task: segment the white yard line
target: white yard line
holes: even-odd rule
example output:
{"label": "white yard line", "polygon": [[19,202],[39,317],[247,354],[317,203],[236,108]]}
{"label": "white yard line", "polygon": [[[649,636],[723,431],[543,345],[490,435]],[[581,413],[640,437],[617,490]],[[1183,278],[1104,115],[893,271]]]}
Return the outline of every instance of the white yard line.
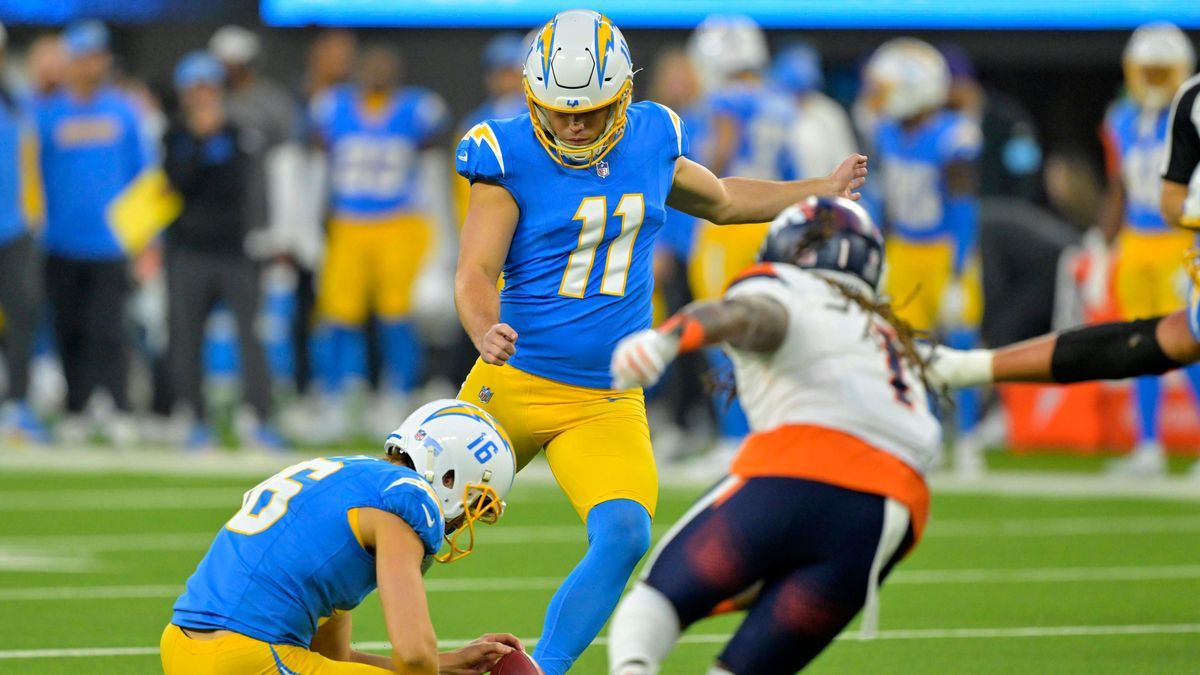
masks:
{"label": "white yard line", "polygon": [[[1009,639],[1055,637],[1083,637],[1161,635],[1187,635],[1200,633],[1200,624],[1138,624],[1134,625],[1070,626],[1033,626],[1021,627],[888,630],[880,631],[874,640]],[[0,651],[0,660],[71,658],[90,658],[157,655],[159,651],[157,647],[101,647],[95,648],[22,649]],[[702,645],[721,644],[729,639],[730,634],[686,634],[678,641],[682,645]],[[355,648],[367,651],[389,650],[390,643],[379,641],[355,642]],[[460,647],[472,641],[467,639],[439,640],[439,649],[451,649]],[[843,641],[860,641],[855,632],[846,632],[837,638]],[[593,642],[593,646],[608,645],[608,637],[600,637]],[[538,638],[528,637],[521,640],[528,646],[536,644]]]}
{"label": "white yard line", "polygon": [[[898,570],[888,579],[887,585],[942,585],[946,584],[1111,582],[1200,579],[1200,564],[1167,566],[1020,568],[1008,569],[998,568],[931,570]],[[111,586],[65,586],[0,588],[0,601],[64,601],[174,598],[182,592],[182,585],[115,585]],[[425,581],[426,591],[433,593],[450,593],[492,591],[548,591],[556,589],[561,582],[559,577],[524,577],[431,578]]]}
{"label": "white yard line", "polygon": [[[280,456],[250,452],[186,455],[174,449],[115,450],[104,448],[81,450],[70,448],[22,449],[0,444],[0,470],[13,471],[202,476],[241,476],[261,478],[301,459],[322,454],[338,454],[317,450]],[[997,471],[977,480],[964,480],[948,475],[933,475],[931,482],[935,493],[1013,495],[1061,499],[1092,498],[1131,498],[1179,501],[1200,501],[1200,487],[1195,480],[1182,476],[1132,481],[1097,474]],[[538,460],[521,472],[514,503],[520,498],[520,485],[553,485],[553,477],[545,463]],[[715,482],[718,476],[707,479],[691,478],[670,470],[669,465],[659,473],[663,486],[694,488],[705,487]],[[533,495],[533,501],[543,501],[543,497]]]}
{"label": "white yard line", "polygon": [[[1129,536],[1194,533],[1200,532],[1200,515],[1168,515],[1170,516],[1059,517],[1012,519],[960,519],[931,521],[925,536],[933,539],[950,538]],[[23,535],[0,538],[0,548],[8,550],[31,549],[61,551],[110,552],[133,551],[204,551],[211,542],[216,530],[202,532],[177,532],[146,534]],[[483,546],[541,544],[586,544],[586,530],[578,525],[520,526],[502,524],[492,528],[483,528],[478,535]],[[664,524],[654,527],[655,535],[661,535],[669,525]]]}

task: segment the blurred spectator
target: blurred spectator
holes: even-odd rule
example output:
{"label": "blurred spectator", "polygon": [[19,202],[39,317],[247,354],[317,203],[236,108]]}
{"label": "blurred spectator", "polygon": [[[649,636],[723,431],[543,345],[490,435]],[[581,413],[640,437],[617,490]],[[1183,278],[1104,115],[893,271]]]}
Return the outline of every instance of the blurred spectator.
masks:
{"label": "blurred spectator", "polygon": [[479,123],[491,119],[502,119],[512,117],[528,112],[523,86],[523,69],[525,57],[529,50],[529,45],[519,33],[506,32],[498,34],[487,43],[482,55],[482,62],[487,100],[465,116],[460,124],[460,129],[464,132]]}
{"label": "blurred spectator", "polygon": [[331,218],[324,265],[318,286],[318,311],[334,357],[321,372],[324,394],[332,399],[322,407],[328,417],[321,429],[336,438],[348,428],[343,394],[349,377],[361,371],[361,328],[372,313],[378,318],[384,377],[377,418],[386,426],[407,406],[407,395],[419,382],[423,366],[423,349],[410,318],[415,283],[433,247],[435,228],[428,211],[429,197],[421,191],[419,156],[447,126],[448,113],[440,96],[418,87],[400,87],[401,59],[394,49],[376,46],[362,57],[360,85],[338,87],[324,93],[312,106],[313,125],[330,156]]}
{"label": "blurred spectator", "polygon": [[[0,271],[0,309],[3,315],[1,327],[8,386],[0,400],[0,437],[19,437],[38,442],[47,441],[46,432],[28,404],[30,366],[41,303],[41,283],[39,277],[39,256],[29,226],[42,218],[41,187],[37,167],[36,128],[30,110],[8,87],[7,83],[0,81]],[[0,23],[0,73],[5,62],[6,34],[4,27]]]}
{"label": "blurred spectator", "polygon": [[[705,393],[703,376],[708,364],[703,353],[693,352],[680,356],[664,378],[659,393],[668,410],[668,424],[656,428],[654,439],[656,456],[667,461],[678,458],[705,444],[700,436],[711,433],[710,427],[715,423],[709,398]],[[683,47],[665,48],[657,57],[652,68],[649,99],[667,106],[681,116],[689,141],[689,158],[702,163],[708,122],[707,109],[702,100],[699,80],[694,66]],[[655,290],[668,317],[693,300],[689,279],[689,264],[697,222],[697,218],[668,207],[665,222],[657,240],[654,259]]]}
{"label": "blurred spectator", "polygon": [[252,230],[266,227],[270,221],[267,186],[266,163],[269,153],[294,135],[297,120],[292,100],[283,87],[259,74],[258,70],[261,51],[261,40],[255,33],[238,26],[226,26],[215,32],[209,43],[209,50],[224,64],[229,90],[226,103],[229,120],[240,130],[242,146],[248,151],[252,159],[246,181],[249,197],[246,214]]}
{"label": "blurred spectator", "polygon": [[824,82],[820,54],[809,45],[799,44],[783,51],[774,60],[769,76],[777,86],[795,96],[797,112],[788,134],[788,143],[799,177],[813,177],[827,174],[847,156],[857,151],[857,145],[848,114],[837,102],[823,93]]}
{"label": "blurred spectator", "polygon": [[951,83],[947,107],[967,115],[978,121],[982,130],[984,142],[979,161],[979,188],[981,197],[1002,195],[1034,200],[1038,198],[1040,191],[1039,175],[1042,163],[1042,150],[1034,122],[1027,108],[1012,96],[985,86],[978,79],[974,64],[968,53],[957,45],[943,44],[938,47],[947,60],[951,76]]}
{"label": "blurred spectator", "polygon": [[357,54],[357,42],[353,32],[343,29],[325,30],[314,40],[308,52],[303,95],[306,103],[333,86],[346,83],[351,79]]}
{"label": "blurred spectator", "polygon": [[27,76],[32,92],[36,98],[46,97],[55,92],[63,83],[67,65],[66,52],[60,35],[47,35],[36,38],[30,45],[26,59]]}
{"label": "blurred spectator", "polygon": [[226,120],[222,90],[224,74],[221,64],[208,52],[192,52],[179,62],[173,79],[180,98],[180,119],[166,134],[164,167],[171,184],[183,197],[183,211],[166,232],[166,268],[168,280],[170,364],[178,400],[190,406],[194,422],[187,444],[196,449],[214,444],[214,435],[208,421],[202,387],[202,346],[206,321],[215,304],[221,301],[231,308],[237,323],[244,397],[258,417],[253,442],[259,446],[282,447],[282,440],[266,423],[271,417],[271,393],[263,346],[255,330],[260,298],[257,264],[245,253],[248,196],[243,186],[252,160],[239,143],[239,131]]}
{"label": "blurred spectator", "polygon": [[93,391],[101,386],[108,390],[119,414],[104,425],[116,445],[131,443],[136,435],[127,391],[128,343],[125,328],[125,307],[129,284],[126,256],[107,220],[106,209],[145,168],[147,154],[140,132],[140,122],[132,104],[108,83],[111,62],[108,31],[100,22],[88,21],[70,25],[63,35],[69,62],[63,88],[45,98],[39,107],[38,118],[47,209],[46,237],[46,289],[53,308],[55,333],[67,383],[67,417],[60,427],[65,442],[85,440],[89,425],[82,415]]}

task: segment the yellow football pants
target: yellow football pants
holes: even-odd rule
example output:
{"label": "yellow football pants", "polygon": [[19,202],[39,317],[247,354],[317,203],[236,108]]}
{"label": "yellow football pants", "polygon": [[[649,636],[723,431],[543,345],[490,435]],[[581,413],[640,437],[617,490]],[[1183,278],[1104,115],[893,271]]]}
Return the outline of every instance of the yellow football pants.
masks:
{"label": "yellow football pants", "polygon": [[317,310],[322,319],[349,326],[363,325],[372,309],[381,320],[392,321],[405,317],[410,311],[414,286],[433,243],[434,227],[425,217],[413,214],[403,214],[374,221],[353,221],[335,218],[330,224],[325,257],[318,284]]}
{"label": "yellow football pants", "polygon": [[1190,232],[1174,230],[1157,233],[1142,233],[1125,226],[1118,237],[1118,255],[1115,273],[1115,288],[1119,309],[1124,319],[1131,320],[1168,314],[1184,307],[1186,303],[1186,278],[1183,266],[1183,254],[1193,243],[1194,235]]}
{"label": "yellow football pants", "polygon": [[[932,331],[938,324],[940,306],[945,292],[953,276],[953,245],[947,241],[911,242],[892,237],[886,241],[885,270],[882,288],[893,304],[896,315],[917,330]],[[978,265],[970,261],[963,273],[966,297],[961,323],[967,326],[978,326],[982,317],[982,286]]]}
{"label": "yellow football pants", "polygon": [[491,366],[478,359],[459,393],[459,399],[481,406],[496,417],[512,439],[519,469],[525,466],[543,447],[555,478],[583,521],[594,505],[616,499],[627,499],[640,503],[653,517],[658,497],[657,471],[650,440],[643,393],[640,389],[620,390],[587,388],[545,379],[508,366]]}
{"label": "yellow football pants", "polygon": [[190,639],[177,625],[169,624],[163,633],[159,644],[164,675],[277,675],[282,672],[293,672],[305,675],[382,675],[391,671],[363,664],[335,661],[314,652],[291,645],[273,645],[239,634],[232,634],[209,640]]}

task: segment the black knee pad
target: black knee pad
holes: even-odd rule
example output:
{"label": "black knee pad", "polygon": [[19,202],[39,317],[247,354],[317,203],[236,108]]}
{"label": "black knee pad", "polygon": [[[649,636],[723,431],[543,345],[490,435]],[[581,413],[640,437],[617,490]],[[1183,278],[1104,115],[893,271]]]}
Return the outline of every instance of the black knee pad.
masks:
{"label": "black knee pad", "polygon": [[1156,329],[1163,316],[1135,321],[1103,324],[1083,327],[1064,332],[1057,338],[1051,359],[1051,375],[1055,382],[1070,383],[1095,380],[1118,379],[1146,375],[1159,375],[1183,365],[1164,354],[1157,340]]}

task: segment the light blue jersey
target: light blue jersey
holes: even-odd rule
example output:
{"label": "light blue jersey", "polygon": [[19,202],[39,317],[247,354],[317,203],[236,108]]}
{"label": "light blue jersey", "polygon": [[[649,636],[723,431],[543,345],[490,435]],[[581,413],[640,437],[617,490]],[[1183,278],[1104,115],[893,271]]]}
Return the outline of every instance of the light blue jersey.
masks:
{"label": "light blue jersey", "polygon": [[106,212],[112,202],[141,172],[148,162],[149,152],[144,144],[137,112],[126,96],[114,87],[100,89],[89,100],[82,100],[65,90],[43,98],[38,107],[41,160],[47,212],[44,236],[46,252],[69,258],[95,260],[124,259],[125,254],[110,228]]}
{"label": "light blue jersey", "polygon": [[431,488],[416,472],[381,459],[363,456],[316,458],[287,468],[246,493],[242,507],[221,530],[175,604],[172,623],[185,628],[230,630],[270,644],[288,644],[308,649],[321,619],[355,608],[376,586],[375,557],[361,546],[349,522],[348,511],[365,506],[393,513],[410,525],[422,541],[429,556],[439,549],[445,528],[439,504]]}
{"label": "light blue jersey", "polygon": [[723,176],[740,176],[773,180],[793,180],[798,177],[796,164],[787,147],[787,138],[796,114],[796,103],[791,95],[772,89],[760,81],[735,81],[713,95],[709,103],[714,117],[731,117],[741,131],[738,145],[729,166],[723,168]]}
{"label": "light blue jersey", "polygon": [[944,179],[947,165],[977,160],[982,148],[982,136],[976,124],[957,112],[940,110],[914,130],[906,131],[899,121],[881,118],[876,130],[875,151],[879,158],[883,174],[885,210],[889,233],[909,241],[927,241],[955,236],[954,214],[945,207],[950,199]]}
{"label": "light blue jersey", "polygon": [[501,318],[518,332],[517,351],[507,363],[529,373],[568,384],[596,388],[611,387],[609,367],[613,350],[622,337],[649,327],[651,321],[652,257],[655,239],[664,222],[667,196],[672,184],[676,159],[688,153],[688,137],[678,116],[662,105],[641,101],[628,107],[625,134],[601,162],[587,169],[566,168],[553,161],[536,138],[529,115],[481,123],[468,132],[457,148],[457,171],[470,181],[491,181],[507,189],[519,207],[520,215],[503,270],[506,284],[501,295]]}
{"label": "light blue jersey", "polygon": [[1145,112],[1130,98],[1115,103],[1108,109],[1102,127],[1110,173],[1119,171],[1125,190],[1124,222],[1135,230],[1142,232],[1162,232],[1168,229],[1160,210],[1161,183],[1160,168],[1165,151],[1170,111],[1168,107],[1156,112]]}
{"label": "light blue jersey", "polygon": [[408,87],[395,91],[379,111],[367,111],[361,90],[355,86],[343,85],[330,89],[312,103],[312,124],[329,149],[333,215],[340,218],[371,218],[419,209],[423,206],[419,186],[419,151],[447,126],[448,114],[444,103],[435,93],[416,87]]}

